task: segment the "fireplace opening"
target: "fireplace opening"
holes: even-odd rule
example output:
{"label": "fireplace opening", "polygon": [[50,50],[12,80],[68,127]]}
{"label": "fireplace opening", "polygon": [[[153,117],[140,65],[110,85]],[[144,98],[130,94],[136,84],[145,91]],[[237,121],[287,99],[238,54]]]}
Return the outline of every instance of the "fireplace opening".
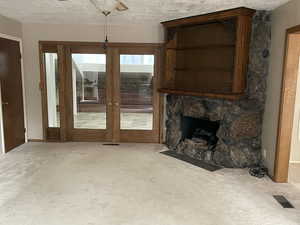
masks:
{"label": "fireplace opening", "polygon": [[200,143],[207,147],[207,150],[212,150],[215,148],[218,141],[217,132],[220,126],[220,121],[211,121],[207,118],[196,118],[184,116],[182,116],[181,121],[182,140],[189,139],[197,143]]}

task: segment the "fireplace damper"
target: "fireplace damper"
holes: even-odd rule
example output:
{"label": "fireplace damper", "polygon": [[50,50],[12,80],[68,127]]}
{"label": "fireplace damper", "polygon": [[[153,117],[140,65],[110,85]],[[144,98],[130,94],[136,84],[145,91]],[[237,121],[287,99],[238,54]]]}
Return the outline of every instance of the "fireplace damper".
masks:
{"label": "fireplace damper", "polygon": [[197,143],[201,143],[204,145],[203,146],[207,147],[207,150],[213,150],[215,147],[218,141],[217,132],[220,126],[220,122],[218,121],[211,121],[207,118],[196,118],[184,116],[182,116],[181,121],[182,141],[186,139],[190,139],[195,142]]}

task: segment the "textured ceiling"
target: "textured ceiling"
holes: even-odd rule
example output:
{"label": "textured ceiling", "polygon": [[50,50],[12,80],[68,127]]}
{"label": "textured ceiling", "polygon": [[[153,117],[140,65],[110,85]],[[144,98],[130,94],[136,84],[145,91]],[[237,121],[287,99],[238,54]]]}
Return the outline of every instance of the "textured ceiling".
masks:
{"label": "textured ceiling", "polygon": [[[188,16],[196,15],[220,10],[244,6],[256,9],[262,9],[271,10],[289,1],[290,0],[122,0],[129,8],[129,10],[124,12],[113,12],[110,18],[110,22],[117,24],[134,23],[156,22]],[[103,15],[100,14],[88,0],[70,0],[66,1],[50,0],[0,0],[0,14],[17,20],[26,23],[45,23],[58,24],[62,23],[71,24],[98,24],[103,23]],[[103,5],[105,0],[101,0],[97,0],[99,5]],[[113,0],[106,0],[107,1],[115,1]]]}

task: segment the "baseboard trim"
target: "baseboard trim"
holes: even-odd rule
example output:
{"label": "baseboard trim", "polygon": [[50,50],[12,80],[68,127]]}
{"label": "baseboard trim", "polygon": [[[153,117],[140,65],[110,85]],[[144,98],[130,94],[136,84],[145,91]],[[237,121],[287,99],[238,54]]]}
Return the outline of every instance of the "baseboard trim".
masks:
{"label": "baseboard trim", "polygon": [[44,142],[44,140],[42,139],[28,139],[28,142]]}

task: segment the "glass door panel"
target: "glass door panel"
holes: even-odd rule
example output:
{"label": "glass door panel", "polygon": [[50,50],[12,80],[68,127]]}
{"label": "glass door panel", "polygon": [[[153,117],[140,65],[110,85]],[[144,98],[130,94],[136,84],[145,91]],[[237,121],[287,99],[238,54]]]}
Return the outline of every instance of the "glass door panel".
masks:
{"label": "glass door panel", "polygon": [[153,93],[154,71],[154,55],[143,55],[121,54],[120,57],[120,130],[153,130]]}
{"label": "glass door panel", "polygon": [[51,128],[59,128],[60,126],[60,113],[59,106],[60,108],[59,101],[59,86],[60,80],[59,82],[58,63],[58,57],[57,53],[44,53],[45,71],[46,81],[47,99],[48,127]]}
{"label": "glass door panel", "polygon": [[106,120],[107,116],[106,99],[106,54],[91,54],[73,53],[71,59],[72,57],[72,76],[73,98],[73,127],[76,129],[100,129],[105,130],[107,127]]}

